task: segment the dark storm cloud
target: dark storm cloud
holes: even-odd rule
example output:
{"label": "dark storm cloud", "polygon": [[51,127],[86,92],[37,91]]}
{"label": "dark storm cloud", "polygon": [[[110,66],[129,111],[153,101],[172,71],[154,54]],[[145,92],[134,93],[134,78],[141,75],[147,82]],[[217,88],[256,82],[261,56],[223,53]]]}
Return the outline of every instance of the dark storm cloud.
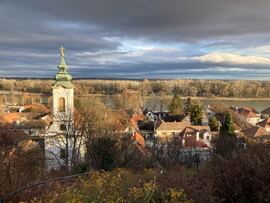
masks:
{"label": "dark storm cloud", "polygon": [[26,9],[38,11],[43,13],[63,20],[76,21],[87,23],[92,23],[100,27],[105,36],[108,32],[111,35],[131,37],[146,37],[163,40],[197,40],[219,36],[225,36],[260,33],[266,33],[270,31],[270,27],[269,23],[270,17],[269,11],[270,5],[270,0],[261,0],[257,1],[253,0],[176,0],[110,0],[92,0],[88,1],[84,0],[49,0],[43,1],[31,0],[17,1],[18,6],[24,7]]}
{"label": "dark storm cloud", "polygon": [[[51,77],[56,72],[56,67],[59,62],[59,48],[62,44],[66,49],[66,61],[70,66],[70,70],[75,77],[188,77],[216,78],[240,77],[244,78],[257,77],[261,78],[268,76],[268,69],[269,63],[263,64],[236,64],[225,61],[215,63],[211,61],[196,60],[192,57],[199,57],[208,53],[213,52],[217,49],[233,50],[242,55],[243,50],[270,43],[270,11],[270,0],[134,0],[4,0],[0,0],[0,76],[40,76]],[[141,41],[141,50],[136,46],[136,40]],[[125,41],[134,40],[135,42],[131,47]],[[151,43],[160,45],[161,47],[151,47]],[[188,58],[180,61],[179,57]],[[263,76],[260,71],[266,71]],[[145,50],[144,46],[150,46]],[[178,44],[182,45],[179,49]]]}

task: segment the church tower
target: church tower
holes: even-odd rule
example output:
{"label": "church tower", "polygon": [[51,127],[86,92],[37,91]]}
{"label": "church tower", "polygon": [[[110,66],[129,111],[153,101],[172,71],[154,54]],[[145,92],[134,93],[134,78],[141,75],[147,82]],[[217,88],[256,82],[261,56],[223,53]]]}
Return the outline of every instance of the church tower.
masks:
{"label": "church tower", "polygon": [[62,46],[60,49],[60,56],[61,58],[60,65],[58,65],[58,72],[55,77],[55,82],[52,88],[53,88],[53,117],[56,122],[61,116],[61,120],[65,116],[67,120],[68,119],[72,117],[74,106],[74,87],[71,81],[72,81],[72,77],[71,76],[68,72],[68,68],[66,64],[65,65],[64,54],[64,49]]}

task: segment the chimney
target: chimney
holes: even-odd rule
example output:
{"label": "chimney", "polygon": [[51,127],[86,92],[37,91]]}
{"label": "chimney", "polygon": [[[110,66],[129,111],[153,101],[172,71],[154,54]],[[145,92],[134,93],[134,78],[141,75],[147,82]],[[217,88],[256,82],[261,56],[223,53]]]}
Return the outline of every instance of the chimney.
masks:
{"label": "chimney", "polygon": [[200,140],[199,139],[199,132],[196,132],[196,141]]}

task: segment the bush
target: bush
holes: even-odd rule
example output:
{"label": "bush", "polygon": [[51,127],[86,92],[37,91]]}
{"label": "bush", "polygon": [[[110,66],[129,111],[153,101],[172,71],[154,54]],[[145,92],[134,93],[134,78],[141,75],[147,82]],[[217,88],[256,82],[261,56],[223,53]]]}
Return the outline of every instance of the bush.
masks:
{"label": "bush", "polygon": [[183,190],[177,190],[172,188],[168,188],[165,190],[161,189],[155,181],[155,177],[157,172],[150,170],[146,170],[139,173],[121,169],[118,169],[111,172],[91,172],[88,177],[81,178],[77,183],[70,187],[65,189],[57,194],[49,194],[44,202],[98,202],[102,203],[113,202],[120,202],[141,203],[156,202],[187,203],[191,202],[187,197]]}
{"label": "bush", "polygon": [[211,174],[213,183],[213,193],[220,201],[227,202],[270,202],[270,178],[269,174],[270,166],[270,145],[259,145],[257,146],[252,146],[248,149],[239,152],[228,159],[224,159],[216,157],[210,164],[208,169],[203,173]]}

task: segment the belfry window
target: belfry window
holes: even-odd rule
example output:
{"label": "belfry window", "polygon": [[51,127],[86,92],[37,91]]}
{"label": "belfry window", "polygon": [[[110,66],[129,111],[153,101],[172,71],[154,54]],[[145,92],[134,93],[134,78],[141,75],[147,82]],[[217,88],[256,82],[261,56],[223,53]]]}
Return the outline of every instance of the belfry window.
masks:
{"label": "belfry window", "polygon": [[61,124],[60,127],[60,129],[61,131],[65,131],[66,129],[66,125],[65,124]]}
{"label": "belfry window", "polygon": [[58,101],[58,111],[61,112],[65,112],[65,98],[61,97],[60,97]]}

